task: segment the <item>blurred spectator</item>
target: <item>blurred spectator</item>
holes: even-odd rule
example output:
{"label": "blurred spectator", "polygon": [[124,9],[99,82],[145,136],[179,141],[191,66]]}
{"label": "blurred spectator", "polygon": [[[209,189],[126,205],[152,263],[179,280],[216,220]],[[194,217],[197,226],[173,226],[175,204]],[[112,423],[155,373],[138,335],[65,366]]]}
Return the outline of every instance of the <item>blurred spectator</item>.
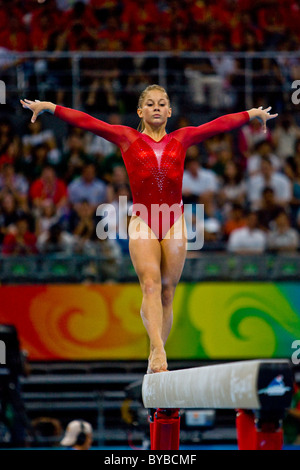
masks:
{"label": "blurred spectator", "polygon": [[114,79],[116,81],[119,74],[119,72],[117,69],[113,70],[106,69],[106,75],[98,76],[92,80],[88,88],[88,93],[86,99],[84,103],[85,108],[90,112],[94,112],[99,111],[99,103],[101,103],[101,111],[107,113],[114,113],[119,111],[119,103],[115,87]]}
{"label": "blurred spectator", "polygon": [[284,173],[290,181],[292,188],[292,197],[289,206],[289,215],[291,222],[292,226],[296,227],[297,223],[297,219],[300,208],[300,160],[294,158],[291,156],[286,158],[284,165]]}
{"label": "blurred spectator", "polygon": [[229,252],[233,252],[237,254],[255,254],[264,253],[266,249],[267,241],[267,237],[264,231],[258,228],[258,218],[256,212],[250,211],[246,218],[246,224],[244,227],[235,229],[230,233],[228,241],[227,248]]}
{"label": "blurred spectator", "polygon": [[21,156],[16,163],[16,167],[19,171],[25,175],[30,184],[36,179],[40,177],[42,172],[44,168],[50,164],[49,159],[49,145],[45,142],[41,142],[32,148],[31,154]]}
{"label": "blurred spectator", "polygon": [[83,169],[86,164],[92,161],[92,157],[86,152],[85,147],[84,134],[80,133],[75,130],[73,130],[68,136],[66,144],[66,149],[62,156],[61,160],[58,166],[59,175],[63,178],[65,182],[69,183],[73,180],[81,175]]}
{"label": "blurred spectator", "polygon": [[253,102],[267,105],[271,104],[276,111],[280,113],[282,111],[284,104],[284,97],[283,93],[285,78],[276,60],[265,57],[261,59],[261,68],[255,72],[253,83],[254,87],[253,94]]}
{"label": "blurred spectator", "polygon": [[268,140],[264,140],[257,143],[254,147],[253,152],[251,152],[247,160],[247,176],[253,176],[259,173],[261,169],[261,164],[262,158],[266,157],[270,159],[272,163],[274,170],[278,171],[282,169],[282,163],[280,159],[272,151],[272,145]]}
{"label": "blurred spectator", "polygon": [[98,29],[100,25],[90,5],[82,1],[75,1],[72,7],[67,10],[64,16],[65,24],[69,32],[68,37],[69,50],[78,50],[78,43],[83,39],[96,37]]}
{"label": "blurred spectator", "polygon": [[276,203],[286,207],[290,203],[292,196],[292,187],[290,182],[286,175],[275,171],[274,170],[271,160],[267,157],[263,157],[261,161],[261,168],[259,173],[247,179],[247,198],[252,208],[258,208],[262,197],[262,192],[265,187],[271,187],[274,191],[275,199]]}
{"label": "blurred spectator", "polygon": [[233,203],[230,211],[226,218],[224,223],[223,226],[223,231],[224,239],[227,241],[231,233],[235,230],[246,226],[246,221],[244,209],[242,205],[238,203]]}
{"label": "blurred spectator", "polygon": [[98,168],[99,168],[99,173],[105,182],[113,183],[117,177],[117,179],[121,178],[123,180],[120,182],[128,182],[128,178],[121,152],[117,147],[115,153],[108,156],[104,159],[102,161]]}
{"label": "blurred spectator", "polygon": [[122,258],[122,250],[120,245],[117,240],[108,237],[104,239],[97,239],[95,244],[96,254],[99,256],[103,257],[101,264],[101,273],[106,281],[114,281],[119,278],[120,272],[120,265]]}
{"label": "blurred spectator", "polygon": [[[0,234],[1,232],[0,243],[3,239],[3,238],[7,233],[14,232],[16,227],[16,223],[20,215],[24,213],[21,207],[20,207],[16,198],[12,193],[8,192],[4,192],[1,196],[0,203]],[[30,213],[27,214],[30,216]]]}
{"label": "blurred spectator", "polygon": [[263,37],[262,30],[258,27],[256,23],[253,19],[253,16],[250,11],[245,11],[240,14],[239,20],[235,23],[234,23],[230,29],[230,42],[235,50],[240,50],[243,45],[245,31],[250,31],[255,36],[257,44],[262,45],[263,43]]}
{"label": "blurred spectator", "polygon": [[[213,64],[207,59],[201,59],[197,58],[197,59],[189,61],[184,70],[184,75],[186,79],[188,88],[188,92],[192,98],[193,102],[194,103],[199,106],[208,106],[214,109],[219,109],[223,107],[223,77],[217,74]],[[208,96],[206,95],[208,90]]]}
{"label": "blurred spectator", "polygon": [[225,165],[224,174],[220,188],[218,192],[218,200],[222,207],[225,212],[230,208],[233,203],[238,203],[243,206],[245,202],[246,190],[246,184],[243,173],[241,169],[237,163],[233,160],[229,160]]}
{"label": "blurred spectator", "polygon": [[[89,141],[87,147],[88,153],[92,155],[96,158],[99,163],[102,158],[111,157],[109,156],[114,155],[118,147],[114,144],[103,138],[99,136],[89,133]],[[107,123],[114,125],[122,125],[122,120],[120,115],[115,113],[109,115],[107,119]]]}
{"label": "blurred spectator", "polygon": [[8,163],[0,169],[0,196],[6,192],[10,192],[15,198],[18,202],[19,206],[25,210],[27,210],[28,206],[28,195],[29,185],[27,179],[21,174],[17,174],[13,165]]}
{"label": "blurred spectator", "polygon": [[48,199],[52,200],[56,206],[59,211],[63,211],[67,207],[68,203],[67,185],[63,180],[57,177],[54,169],[50,166],[47,166],[42,169],[41,177],[36,179],[31,185],[29,191],[30,199],[33,205],[34,209],[39,211],[41,207],[43,200]]}
{"label": "blurred spectator", "polygon": [[49,227],[49,229],[43,232],[38,236],[37,241],[37,246],[40,253],[47,254],[59,254],[72,255],[75,243],[75,239],[73,235],[64,230],[59,223],[55,223]]}
{"label": "blurred spectator", "polygon": [[123,163],[122,165],[121,165],[117,164],[112,168],[111,174],[106,174],[106,180],[109,182],[107,186],[107,201],[110,202],[114,201],[116,196],[116,191],[115,193],[116,188],[128,186],[129,183],[128,178],[127,171]]}
{"label": "blurred spectator", "polygon": [[27,215],[23,214],[24,215],[19,215],[15,223],[15,230],[5,235],[2,245],[2,253],[12,255],[22,255],[35,254],[38,252],[37,247],[37,241],[36,237],[34,233],[30,231],[28,219]]}
{"label": "blurred spectator", "polygon": [[71,450],[89,450],[92,444],[93,440],[93,430],[91,424],[86,421],[80,420],[75,420],[70,422],[67,426],[64,436],[60,443],[60,445]]}
{"label": "blurred spectator", "polygon": [[[290,202],[290,209],[291,211],[290,216],[292,225],[296,226],[300,211],[300,160],[294,160],[293,157],[289,157],[286,159],[285,170],[286,175],[289,177],[292,185],[292,198]],[[291,169],[288,173],[287,168]]]}
{"label": "blurred spectator", "polygon": [[183,201],[184,203],[201,202],[211,202],[215,195],[218,189],[218,182],[215,173],[211,170],[206,169],[202,167],[196,155],[198,151],[196,146],[194,153],[194,147],[190,147],[185,160],[185,168],[183,176],[183,183],[182,187]]}
{"label": "blurred spectator", "polygon": [[69,226],[69,230],[75,238],[75,249],[77,253],[91,254],[95,254],[95,247],[94,247],[96,236],[96,223],[94,206],[88,203],[88,201],[84,200],[76,204],[70,216]]}
{"label": "blurred spectator", "polygon": [[219,94],[220,103],[218,108],[225,109],[231,109],[234,104],[234,96],[232,91],[230,88],[230,81],[231,77],[236,71],[236,62],[233,57],[225,52],[231,49],[229,45],[224,41],[220,41],[215,45],[213,52],[223,53],[218,56],[212,56],[211,62],[218,76],[222,80],[221,97]]}
{"label": "blurred spectator", "polygon": [[94,163],[89,163],[83,167],[81,176],[73,181],[68,185],[68,189],[69,199],[71,204],[75,205],[80,202],[84,200],[88,201],[95,209],[100,203],[106,202],[107,198],[107,190],[106,185],[103,181],[96,177],[96,169]]}
{"label": "blurred spectator", "polygon": [[292,114],[285,114],[280,116],[275,128],[272,133],[272,137],[276,150],[276,154],[280,157],[282,161],[288,157],[293,155],[295,147],[297,141],[300,137],[300,129],[293,118]]}
{"label": "blurred spectator", "polygon": [[[233,139],[233,135],[230,133],[221,133],[207,139],[203,142],[205,150],[208,155],[206,163],[207,167],[214,170],[217,174],[223,174],[223,169],[219,170],[220,161],[219,156],[222,155],[222,152],[226,152],[227,158],[228,159],[229,154],[232,159],[232,154],[234,146]],[[227,162],[223,158],[221,162],[221,168]],[[185,125],[189,126],[192,124],[188,123]]]}
{"label": "blurred spectator", "polygon": [[17,16],[13,15],[7,18],[7,23],[2,31],[0,31],[0,42],[1,46],[7,49],[12,51],[23,52],[30,50],[32,46],[27,33],[26,29],[22,23],[21,18]]}
{"label": "blurred spectator", "polygon": [[128,46],[128,34],[124,30],[123,31],[118,18],[114,16],[110,16],[107,20],[105,27],[100,30],[97,34],[99,40],[105,39],[108,43],[108,51],[120,51],[125,50]]}
{"label": "blurred spectator", "polygon": [[129,43],[127,48],[132,51],[139,51],[144,50],[145,45],[145,34],[148,24],[156,24],[160,17],[157,4],[148,0],[143,0],[137,3],[130,0],[125,2],[124,3],[124,9],[120,18],[123,26],[123,30],[128,36]]}
{"label": "blurred spectator", "polygon": [[39,208],[39,212],[36,217],[35,222],[35,227],[36,235],[38,236],[42,233],[49,230],[49,228],[60,220],[60,216],[57,211],[57,208],[53,200],[49,199],[42,200]]}
{"label": "blurred spectator", "polygon": [[39,441],[41,447],[47,446],[52,447],[56,447],[59,445],[61,434],[62,436],[63,431],[61,423],[58,419],[50,417],[44,417],[40,417],[34,418],[31,422],[32,427],[34,431],[34,435],[37,441],[34,446],[39,446]]}
{"label": "blurred spectator", "polygon": [[249,156],[253,153],[256,144],[266,140],[271,140],[271,132],[268,128],[266,133],[264,133],[260,122],[256,118],[255,120],[250,121],[248,125],[243,126],[238,132],[238,147],[239,153],[243,156],[245,166]]}
{"label": "blurred spectator", "polygon": [[202,250],[207,251],[207,250],[212,251],[222,251],[224,248],[223,237],[222,226],[219,220],[215,217],[207,217],[204,221],[204,244]]}
{"label": "blurred spectator", "polygon": [[[92,134],[88,132],[88,141],[86,145],[87,152],[92,156],[96,164],[98,169],[101,173],[103,175],[103,179],[107,179],[107,178],[112,172],[113,167],[117,164],[124,165],[123,159],[120,150],[117,146],[103,138]],[[107,121],[109,124],[116,125],[122,125],[122,120],[119,114],[114,113],[109,115]]]}
{"label": "blurred spectator", "polygon": [[128,253],[128,241],[127,232],[131,214],[132,202],[130,187],[128,183],[123,182],[113,186],[113,193],[112,198],[109,203],[105,205],[103,209],[105,212],[105,219],[107,222],[107,229],[108,237],[117,240],[121,248],[123,253]]}
{"label": "blurred spectator", "polygon": [[41,144],[47,144],[49,151],[48,158],[48,162],[55,164],[59,161],[60,157],[60,152],[58,148],[55,136],[53,131],[49,129],[43,129],[41,119],[37,119],[34,123],[29,122],[27,127],[28,129],[28,133],[24,135],[22,139],[24,154],[27,157],[31,155],[34,147]]}
{"label": "blurred spectator", "polygon": [[4,145],[3,146],[0,151],[0,170],[5,164],[9,163],[14,165],[17,163],[20,151],[20,145],[19,141],[15,138],[13,138]]}
{"label": "blurred spectator", "polygon": [[281,210],[276,217],[274,221],[274,225],[271,225],[271,229],[268,235],[268,248],[274,252],[281,253],[295,252],[299,247],[299,235],[296,229],[291,227],[289,217],[287,213],[283,210]]}
{"label": "blurred spectator", "polygon": [[206,163],[206,168],[209,169],[213,170],[213,171],[218,177],[222,178],[224,175],[224,171],[226,166],[228,162],[233,161],[233,153],[232,149],[229,149],[225,147],[226,148],[221,148],[215,151],[215,155],[216,159],[215,163],[212,165],[210,165],[210,161]]}
{"label": "blurred spectator", "polygon": [[277,217],[278,213],[282,211],[282,206],[276,202],[273,188],[269,187],[265,187],[262,192],[262,197],[259,204],[257,212],[259,226],[267,232],[271,229],[271,224],[275,219]]}
{"label": "blurred spectator", "polygon": [[50,36],[48,41],[47,50],[53,54],[47,59],[47,67],[45,75],[43,78],[43,89],[46,93],[46,99],[60,105],[66,105],[68,102],[68,90],[72,85],[72,80],[68,71],[71,66],[71,59],[64,57],[58,57],[59,53],[67,52],[68,50],[67,36],[68,32],[65,30],[61,31],[56,29]]}
{"label": "blurred spectator", "polygon": [[8,117],[2,116],[0,119],[0,156],[12,141],[13,142],[19,143],[20,139],[19,135],[16,134],[13,127],[12,123]]}
{"label": "blurred spectator", "polygon": [[39,13],[36,11],[32,16],[30,27],[30,37],[31,47],[33,51],[47,51],[50,36],[55,32],[56,27],[57,23],[51,17],[46,9],[40,9]]}
{"label": "blurred spectator", "polygon": [[282,14],[282,9],[278,8],[277,3],[272,3],[264,5],[258,9],[257,18],[259,27],[263,33],[265,45],[266,48],[272,49],[277,46],[277,45],[287,32],[286,30],[286,26],[284,22],[284,17]]}
{"label": "blurred spectator", "polygon": [[300,162],[300,139],[296,139],[298,140],[296,141],[294,151],[292,155],[293,155],[296,162]]}

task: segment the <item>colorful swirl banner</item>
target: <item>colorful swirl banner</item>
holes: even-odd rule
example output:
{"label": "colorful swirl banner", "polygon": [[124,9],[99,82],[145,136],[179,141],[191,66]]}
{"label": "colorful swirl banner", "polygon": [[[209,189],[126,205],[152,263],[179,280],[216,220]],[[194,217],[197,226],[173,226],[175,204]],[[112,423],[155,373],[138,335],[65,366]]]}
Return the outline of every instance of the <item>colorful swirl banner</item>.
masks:
{"label": "colorful swirl banner", "polygon": [[[21,346],[28,352],[30,360],[145,360],[148,356],[149,341],[140,316],[141,294],[139,284],[66,285],[22,286],[2,286],[0,290],[0,323],[14,324],[18,330]],[[295,339],[300,340],[300,300],[298,283],[235,283],[216,282],[200,284],[184,283],[178,285],[174,302],[174,321],[172,330],[166,346],[169,359],[236,359],[282,357],[290,358],[292,354],[291,345]]]}

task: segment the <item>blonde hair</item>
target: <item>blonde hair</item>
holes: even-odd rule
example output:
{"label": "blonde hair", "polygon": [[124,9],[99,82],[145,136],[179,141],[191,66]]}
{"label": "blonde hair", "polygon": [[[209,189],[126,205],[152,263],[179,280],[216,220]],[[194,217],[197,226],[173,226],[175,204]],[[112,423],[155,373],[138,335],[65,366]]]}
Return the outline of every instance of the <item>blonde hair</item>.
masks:
{"label": "blonde hair", "polygon": [[[137,108],[137,109],[141,109],[144,101],[148,92],[150,92],[154,90],[156,90],[160,91],[166,95],[169,106],[170,106],[170,100],[167,91],[162,86],[155,84],[146,87],[141,93],[139,97]],[[144,121],[142,117],[139,124],[137,130],[141,132],[145,129]]]}

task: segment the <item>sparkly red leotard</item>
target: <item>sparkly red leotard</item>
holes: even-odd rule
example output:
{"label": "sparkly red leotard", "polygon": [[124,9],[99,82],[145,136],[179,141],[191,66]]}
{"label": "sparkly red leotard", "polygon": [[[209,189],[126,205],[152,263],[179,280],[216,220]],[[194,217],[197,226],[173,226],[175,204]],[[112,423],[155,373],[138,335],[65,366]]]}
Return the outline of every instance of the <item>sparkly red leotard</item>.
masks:
{"label": "sparkly red leotard", "polygon": [[241,126],[249,121],[249,115],[247,111],[223,116],[198,127],[185,127],[165,135],[161,140],[157,142],[147,135],[126,126],[109,124],[92,117],[85,113],[57,105],[55,109],[55,115],[70,124],[92,132],[115,144],[120,148],[129,178],[133,200],[133,214],[139,215],[151,228],[159,240],[162,240],[168,231],[183,212],[182,195],[182,183],[186,150],[190,146],[196,144],[216,134],[232,130]]}

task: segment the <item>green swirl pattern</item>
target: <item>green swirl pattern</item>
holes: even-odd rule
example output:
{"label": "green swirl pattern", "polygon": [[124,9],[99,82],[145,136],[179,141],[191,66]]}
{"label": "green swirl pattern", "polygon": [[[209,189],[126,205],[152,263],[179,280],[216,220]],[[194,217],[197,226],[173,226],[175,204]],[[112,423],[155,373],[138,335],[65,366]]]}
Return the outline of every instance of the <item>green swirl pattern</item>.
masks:
{"label": "green swirl pattern", "polygon": [[300,314],[299,283],[256,283],[252,282],[230,283],[214,283],[197,284],[179,284],[175,299],[174,322],[172,332],[166,346],[169,359],[234,359],[291,357],[292,352],[291,345],[295,339],[300,339]]}

